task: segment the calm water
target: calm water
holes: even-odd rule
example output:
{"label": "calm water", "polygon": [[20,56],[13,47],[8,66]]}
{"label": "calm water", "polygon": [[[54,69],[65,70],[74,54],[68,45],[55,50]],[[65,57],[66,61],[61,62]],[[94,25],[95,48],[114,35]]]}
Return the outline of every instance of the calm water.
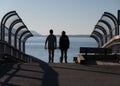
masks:
{"label": "calm water", "polygon": [[[26,53],[36,57],[46,62],[48,62],[48,51],[44,49],[44,46],[46,37],[32,37],[28,39],[26,45]],[[77,56],[79,53],[79,48],[82,47],[96,47],[97,45],[95,40],[91,38],[85,37],[69,37],[70,41],[70,47],[68,51],[68,62],[73,62],[73,57]],[[58,49],[55,50],[55,55],[54,60],[55,62],[59,62],[60,52],[60,50]],[[59,42],[59,37],[57,37],[57,42]]]}

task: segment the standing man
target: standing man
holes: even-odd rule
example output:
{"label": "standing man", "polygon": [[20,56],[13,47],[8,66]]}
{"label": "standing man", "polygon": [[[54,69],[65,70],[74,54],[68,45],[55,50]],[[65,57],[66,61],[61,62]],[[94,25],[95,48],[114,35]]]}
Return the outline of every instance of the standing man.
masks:
{"label": "standing man", "polygon": [[70,44],[68,36],[67,36],[65,31],[62,31],[62,34],[59,41],[59,47],[61,51],[60,63],[64,62],[63,61],[63,57],[65,59],[65,63],[67,63],[67,51],[69,47]]}
{"label": "standing man", "polygon": [[53,34],[53,30],[52,29],[49,31],[50,35],[48,35],[47,39],[46,37],[45,45],[45,49],[47,49],[47,45],[48,43],[48,47],[49,59],[49,63],[52,62],[53,64],[54,60],[54,51],[56,48],[57,44],[56,40],[56,36]]}

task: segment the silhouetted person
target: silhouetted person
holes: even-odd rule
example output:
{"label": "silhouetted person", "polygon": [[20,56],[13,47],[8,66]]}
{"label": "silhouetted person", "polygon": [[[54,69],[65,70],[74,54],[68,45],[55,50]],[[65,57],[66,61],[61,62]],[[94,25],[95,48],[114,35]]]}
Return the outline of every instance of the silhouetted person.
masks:
{"label": "silhouetted person", "polygon": [[49,59],[49,63],[52,62],[53,64],[54,58],[54,50],[55,50],[57,45],[56,41],[56,37],[57,36],[53,35],[53,30],[52,29],[49,31],[50,35],[48,35],[47,39],[46,37],[45,45],[45,49],[47,49],[47,45],[48,43],[48,47]]}
{"label": "silhouetted person", "polygon": [[69,47],[70,43],[69,41],[69,37],[67,36],[65,31],[62,31],[62,35],[60,37],[59,43],[59,47],[61,51],[61,55],[60,60],[61,64],[63,61],[63,57],[65,59],[65,63],[67,63],[67,51]]}

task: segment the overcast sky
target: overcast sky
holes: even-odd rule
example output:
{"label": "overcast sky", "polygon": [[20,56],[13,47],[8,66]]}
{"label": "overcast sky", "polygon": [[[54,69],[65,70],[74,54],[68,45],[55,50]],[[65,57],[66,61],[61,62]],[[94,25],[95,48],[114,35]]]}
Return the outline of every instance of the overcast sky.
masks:
{"label": "overcast sky", "polygon": [[39,33],[43,35],[49,34],[48,33],[49,29],[53,29],[54,30],[54,34],[60,34],[64,29],[69,35],[74,34],[91,34],[92,30],[93,32],[94,27],[104,12],[109,12],[117,16],[117,10],[119,10],[120,8],[120,0],[0,0],[0,19],[8,12],[14,10],[17,12],[22,19],[23,21],[30,30],[34,30]]}

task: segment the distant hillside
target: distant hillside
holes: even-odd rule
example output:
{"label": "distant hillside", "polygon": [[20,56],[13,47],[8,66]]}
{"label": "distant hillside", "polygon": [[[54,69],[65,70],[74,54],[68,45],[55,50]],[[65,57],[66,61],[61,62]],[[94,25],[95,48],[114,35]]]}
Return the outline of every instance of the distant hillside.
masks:
{"label": "distant hillside", "polygon": [[89,37],[91,35],[67,35],[70,37]]}
{"label": "distant hillside", "polygon": [[[31,29],[31,33],[35,36],[40,36],[42,35],[37,32],[32,30]],[[5,29],[5,36],[8,36],[8,31],[9,30]],[[16,31],[16,29],[12,29],[12,32],[15,33]],[[1,32],[1,31],[0,30],[0,32]]]}
{"label": "distant hillside", "polygon": [[31,33],[35,36],[40,36],[42,35],[37,32],[32,30]]}
{"label": "distant hillside", "polygon": [[[90,35],[67,35],[70,37],[90,37]],[[61,35],[55,35],[59,37]],[[41,35],[44,36],[48,36],[46,35]]]}

